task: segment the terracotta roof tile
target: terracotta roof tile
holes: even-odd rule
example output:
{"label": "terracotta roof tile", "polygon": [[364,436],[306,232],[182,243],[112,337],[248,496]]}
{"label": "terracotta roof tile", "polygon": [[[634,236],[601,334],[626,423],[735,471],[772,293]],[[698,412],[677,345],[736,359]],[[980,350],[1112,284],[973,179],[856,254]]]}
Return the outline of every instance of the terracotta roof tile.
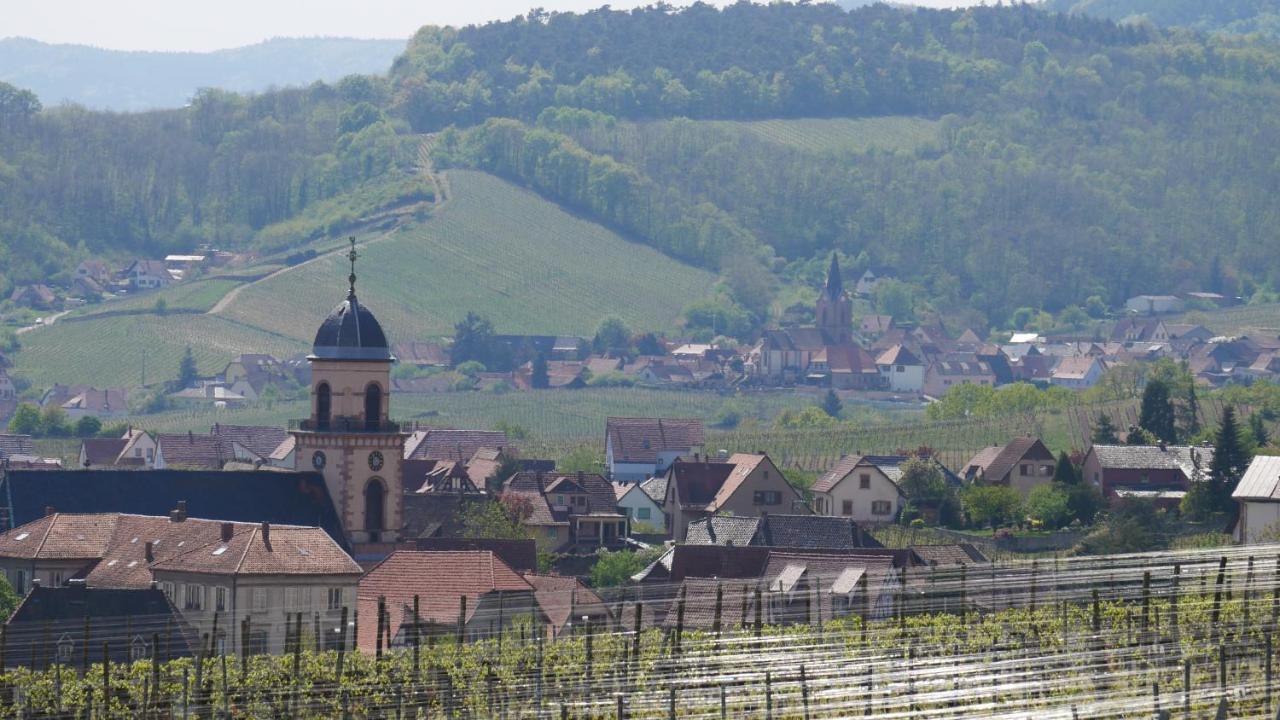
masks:
{"label": "terracotta roof tile", "polygon": [[508,441],[505,432],[498,431],[441,429],[432,429],[414,432],[405,446],[405,459],[429,459],[465,462],[471,459],[481,448],[508,448]]}
{"label": "terracotta roof tile", "polygon": [[646,464],[656,462],[659,452],[668,451],[685,453],[705,443],[703,421],[696,419],[644,418],[609,417],[606,421],[606,438],[611,446],[615,462]]}

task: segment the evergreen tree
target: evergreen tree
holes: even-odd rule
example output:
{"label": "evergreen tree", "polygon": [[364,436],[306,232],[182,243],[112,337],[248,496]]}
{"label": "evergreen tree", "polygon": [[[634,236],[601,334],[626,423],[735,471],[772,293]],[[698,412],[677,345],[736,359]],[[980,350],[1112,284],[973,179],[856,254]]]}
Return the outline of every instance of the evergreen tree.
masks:
{"label": "evergreen tree", "polygon": [[1209,468],[1209,475],[1207,487],[1211,490],[1210,501],[1215,512],[1229,510],[1230,496],[1249,464],[1251,457],[1241,440],[1233,406],[1225,406],[1214,447],[1214,455]]}
{"label": "evergreen tree", "polygon": [[1187,386],[1187,391],[1185,403],[1181,408],[1182,422],[1182,437],[1190,439],[1199,434],[1201,428],[1199,416],[1200,410],[1194,379]]}
{"label": "evergreen tree", "polygon": [[534,356],[532,361],[531,384],[534,389],[544,389],[549,387],[548,365],[545,356],[540,352]]}
{"label": "evergreen tree", "polygon": [[199,376],[197,366],[190,346],[187,346],[180,362],[178,376],[176,383],[179,389],[191,387],[195,384]]}
{"label": "evergreen tree", "polygon": [[1114,425],[1110,416],[1106,413],[1101,413],[1091,435],[1092,444],[1107,445],[1119,444],[1119,439]]}
{"label": "evergreen tree", "polygon": [[1053,478],[1054,482],[1066,485],[1074,485],[1078,483],[1080,479],[1073,464],[1065,451],[1060,451],[1056,464]]}
{"label": "evergreen tree", "polygon": [[1154,379],[1148,382],[1143,393],[1139,423],[1141,427],[1147,430],[1158,439],[1167,443],[1175,443],[1177,438],[1175,411],[1171,398],[1168,384],[1162,380]]}
{"label": "evergreen tree", "polygon": [[1270,442],[1270,438],[1261,412],[1255,412],[1249,416],[1248,424],[1254,443],[1255,449],[1266,447]]}
{"label": "evergreen tree", "polygon": [[456,366],[469,361],[476,361],[487,365],[491,360],[493,341],[493,327],[489,319],[469,311],[465,318],[454,326],[454,340],[451,350],[451,362]]}
{"label": "evergreen tree", "polygon": [[839,418],[842,408],[842,403],[833,389],[829,389],[824,398],[821,405],[822,410],[828,415],[833,418]]}

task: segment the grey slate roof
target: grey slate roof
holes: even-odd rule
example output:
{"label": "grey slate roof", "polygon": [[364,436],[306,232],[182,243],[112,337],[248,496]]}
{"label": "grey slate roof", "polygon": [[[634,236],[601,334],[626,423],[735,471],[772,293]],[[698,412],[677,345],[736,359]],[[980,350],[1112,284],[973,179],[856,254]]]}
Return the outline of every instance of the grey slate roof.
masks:
{"label": "grey slate roof", "polygon": [[312,358],[365,361],[388,361],[393,360],[384,331],[370,310],[359,303],[353,289],[347,299],[337,306],[322,323],[314,339]]}
{"label": "grey slate roof", "polygon": [[1280,457],[1259,455],[1254,458],[1232,494],[1233,499],[1275,501],[1280,501]]}
{"label": "grey slate roof", "polygon": [[269,426],[250,426],[215,424],[211,429],[211,434],[223,440],[237,443],[261,458],[268,459],[290,436],[284,428]]}
{"label": "grey slate roof", "polygon": [[810,515],[795,515],[769,514],[764,520],[761,529],[763,537],[759,543],[774,547],[799,548],[849,549],[871,547],[884,547],[868,534],[860,532],[858,526],[851,518]]}
{"label": "grey slate roof", "polygon": [[650,478],[644,481],[640,485],[640,489],[657,504],[661,505],[664,503],[667,492],[668,484],[668,479],[665,475]]}
{"label": "grey slate roof", "polygon": [[[9,640],[6,664],[10,667],[26,664],[39,652],[53,653],[54,649],[44,646],[45,639],[54,646],[71,644],[73,658],[80,656],[86,619],[90,616],[95,627],[118,628],[108,653],[114,662],[132,662],[132,645],[142,643],[149,649],[155,635],[159,636],[161,657],[190,657],[199,639],[162,591],[155,589],[114,589],[90,588],[80,585],[64,587],[36,587],[25,597],[5,624],[8,629]],[[101,660],[102,642],[89,649]],[[131,630],[124,636],[126,626]]]}
{"label": "grey slate roof", "polygon": [[807,515],[769,514],[761,517],[714,516],[689,523],[686,543],[700,545],[732,545],[740,547],[748,545],[797,549],[840,549],[879,548],[883,546],[868,534],[859,532],[858,526],[851,518]]}
{"label": "grey slate roof", "polygon": [[1213,460],[1213,448],[1169,445],[1163,448],[1159,446],[1095,445],[1091,448],[1103,469],[1180,469],[1190,479],[1193,475],[1197,466],[1206,474]]}
{"label": "grey slate roof", "polygon": [[761,518],[755,517],[731,516],[712,516],[688,523],[686,543],[698,545],[731,545],[740,547],[753,544]]}

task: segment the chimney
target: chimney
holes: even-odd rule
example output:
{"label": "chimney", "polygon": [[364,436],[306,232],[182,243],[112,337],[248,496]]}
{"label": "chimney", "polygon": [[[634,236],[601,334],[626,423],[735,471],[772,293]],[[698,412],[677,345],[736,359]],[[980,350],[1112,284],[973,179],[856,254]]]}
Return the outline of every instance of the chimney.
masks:
{"label": "chimney", "polygon": [[171,522],[184,522],[187,518],[186,500],[179,500],[176,507],[169,514]]}
{"label": "chimney", "polygon": [[56,508],[51,505],[45,507],[45,516],[50,516],[56,514]]}
{"label": "chimney", "polygon": [[1163,439],[1159,441],[1159,447],[1162,452],[1166,451],[1167,449],[1166,443]]}
{"label": "chimney", "polygon": [[189,430],[188,433],[188,437],[189,443],[193,443],[194,441],[193,431]]}
{"label": "chimney", "polygon": [[222,522],[220,526],[220,540],[225,543],[231,541],[234,531],[234,525],[230,522]]}
{"label": "chimney", "polygon": [[270,539],[270,523],[265,521],[261,523],[261,533],[263,542],[269,552],[271,550]]}
{"label": "chimney", "polygon": [[144,546],[144,555],[146,562],[150,563],[154,561],[154,553],[153,551],[154,547],[152,541],[147,541]]}

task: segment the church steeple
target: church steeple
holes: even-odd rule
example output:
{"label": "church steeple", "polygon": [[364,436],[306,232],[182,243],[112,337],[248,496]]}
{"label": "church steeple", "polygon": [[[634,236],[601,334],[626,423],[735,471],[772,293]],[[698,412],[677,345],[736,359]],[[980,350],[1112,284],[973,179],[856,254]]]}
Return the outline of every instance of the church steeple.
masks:
{"label": "church steeple", "polygon": [[837,254],[833,251],[824,289],[825,294],[832,300],[836,300],[843,296],[844,291],[841,273]]}
{"label": "church steeple", "polygon": [[833,252],[825,285],[817,300],[816,313],[817,326],[823,333],[829,343],[840,344],[850,342],[852,335],[852,302],[845,293],[837,255]]}
{"label": "church steeple", "polygon": [[317,330],[308,360],[311,368],[312,416],[295,423],[295,469],[321,472],[350,541],[358,543],[396,540],[403,525],[403,479],[402,462],[406,436],[390,417],[391,368],[395,360],[385,333],[371,311],[357,300],[355,291],[357,250],[354,237],[346,257],[350,263],[348,297],[332,311]]}

